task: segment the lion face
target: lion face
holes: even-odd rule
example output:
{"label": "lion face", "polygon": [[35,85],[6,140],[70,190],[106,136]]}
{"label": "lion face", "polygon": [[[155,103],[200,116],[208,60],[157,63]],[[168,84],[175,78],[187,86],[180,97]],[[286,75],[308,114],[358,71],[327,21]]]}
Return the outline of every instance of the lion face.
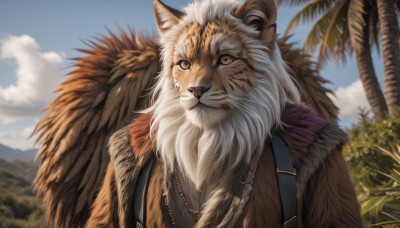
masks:
{"label": "lion face", "polygon": [[262,3],[257,11],[264,10],[263,17],[256,13],[250,13],[247,5],[239,7],[238,3],[233,1],[220,8],[228,12],[214,12],[217,16],[206,18],[193,18],[171,11],[162,12],[157,8],[159,26],[162,36],[164,52],[164,68],[173,78],[173,82],[179,93],[179,101],[188,119],[197,126],[203,127],[212,126],[227,118],[237,109],[243,108],[238,100],[245,99],[248,91],[257,81],[254,76],[256,74],[255,59],[250,50],[257,44],[264,49],[264,57],[268,59],[268,45],[262,44],[261,39],[266,43],[273,43],[275,36],[275,27],[269,28],[267,20],[272,15],[265,15],[270,12],[265,9],[272,2]]}
{"label": "lion face", "polygon": [[176,44],[174,48],[173,59],[171,66],[171,70],[175,86],[179,89],[180,99],[180,103],[185,110],[187,117],[195,124],[200,126],[207,125],[213,125],[225,118],[232,112],[235,106],[235,100],[243,96],[251,85],[253,73],[248,61],[248,56],[245,49],[243,49],[243,43],[236,27],[232,21],[225,20],[221,22],[211,22],[204,26],[200,26],[198,23],[192,24],[180,36],[176,37]]}

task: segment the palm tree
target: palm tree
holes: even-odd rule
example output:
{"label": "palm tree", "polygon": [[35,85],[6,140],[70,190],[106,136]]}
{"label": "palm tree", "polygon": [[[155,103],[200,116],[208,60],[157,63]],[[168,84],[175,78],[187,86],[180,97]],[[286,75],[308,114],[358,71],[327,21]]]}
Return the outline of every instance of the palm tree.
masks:
{"label": "palm tree", "polygon": [[[358,1],[350,1],[347,13],[349,35],[351,47],[355,53],[357,66],[359,73],[360,79],[362,83],[372,111],[376,120],[381,120],[388,114],[388,109],[377,79],[371,55],[371,46],[369,41],[371,37],[373,42],[379,47],[378,42],[376,26],[371,26],[369,25],[377,22],[366,13],[367,12],[371,13],[371,6],[368,1],[364,2],[356,0]],[[372,27],[372,37],[371,35],[371,27]]]}
{"label": "palm tree", "polygon": [[395,7],[393,6],[399,6],[398,1],[394,2],[393,0],[376,0],[380,24],[380,30],[382,42],[382,50],[383,54],[385,90],[384,90],[386,102],[389,110],[389,114],[399,114],[400,110],[400,39],[399,30]]}
{"label": "palm tree", "polygon": [[[379,20],[377,14],[376,0],[316,0],[312,1],[302,0],[278,0],[278,3],[284,3],[293,6],[307,3],[301,11],[294,16],[287,29],[287,34],[300,24],[305,24],[310,22],[316,20],[312,28],[307,37],[304,45],[307,50],[313,52],[318,48],[318,67],[321,68],[329,59],[334,58],[337,60],[345,61],[347,55],[354,52],[361,80],[374,116],[376,120],[381,120],[388,112],[387,104],[379,85],[375,72],[371,55],[371,45],[375,44],[379,50]],[[395,0],[396,10],[400,9],[399,0]],[[395,94],[395,90],[391,89],[391,94]],[[400,87],[396,87],[398,91]],[[385,87],[388,86],[386,82]]]}

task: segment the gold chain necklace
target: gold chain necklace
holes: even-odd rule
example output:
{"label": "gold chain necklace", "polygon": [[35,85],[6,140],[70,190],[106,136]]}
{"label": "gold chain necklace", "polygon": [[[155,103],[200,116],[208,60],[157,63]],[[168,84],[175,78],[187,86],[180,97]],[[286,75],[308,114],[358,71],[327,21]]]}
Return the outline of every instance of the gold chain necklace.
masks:
{"label": "gold chain necklace", "polygon": [[167,210],[169,217],[172,227],[176,228],[176,224],[174,219],[171,207],[170,208],[168,197],[166,192],[164,188],[164,195],[163,193],[164,198],[164,202],[167,209]]}
{"label": "gold chain necklace", "polygon": [[[252,160],[251,158],[250,166],[247,171],[246,181],[240,181],[240,184],[245,185],[252,185],[257,168],[257,164],[259,160],[262,153],[257,153],[255,154],[254,154]],[[182,199],[187,210],[191,213],[194,218],[197,223],[201,215],[201,212],[195,211],[190,208],[187,200],[183,193],[179,180],[175,173],[173,173],[173,176],[175,180],[177,187],[179,193]],[[163,185],[163,187],[162,188],[164,192],[163,197],[164,195],[165,203],[166,207],[169,215],[169,217],[172,227],[176,228],[176,224],[173,215],[172,210],[169,204],[167,191],[166,190]],[[230,216],[228,218],[224,216],[222,223],[225,224],[234,224],[237,222],[238,216],[237,218]],[[230,214],[233,210],[237,210],[239,205],[236,205],[238,206],[229,209],[227,213]],[[242,202],[245,197],[245,194],[244,189],[240,198]],[[248,195],[247,194],[247,199],[243,202],[246,203],[248,199]]]}
{"label": "gold chain necklace", "polygon": [[[195,211],[189,207],[188,202],[186,199],[186,198],[183,193],[179,180],[175,173],[173,173],[173,177],[177,186],[177,189],[180,196],[183,201],[186,208],[193,217],[197,223],[201,215],[201,212]],[[170,208],[169,200],[167,194],[167,192],[163,186],[162,188],[164,193],[163,195],[164,199],[164,203],[166,207],[169,217],[172,227],[176,228],[176,225],[172,211],[171,206]]]}
{"label": "gold chain necklace", "polygon": [[179,194],[187,210],[192,216],[196,222],[199,221],[199,220],[201,216],[201,212],[193,210],[194,209],[190,208],[189,204],[182,190],[181,185],[179,179],[175,173],[174,171],[173,176],[174,180],[175,179],[176,186]]}

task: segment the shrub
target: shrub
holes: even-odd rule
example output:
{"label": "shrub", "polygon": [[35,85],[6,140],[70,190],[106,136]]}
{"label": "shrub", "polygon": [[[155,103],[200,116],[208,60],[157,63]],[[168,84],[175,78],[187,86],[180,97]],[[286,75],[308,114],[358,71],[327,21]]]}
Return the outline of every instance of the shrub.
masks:
{"label": "shrub", "polygon": [[394,168],[391,173],[385,173],[377,171],[380,175],[387,177],[389,179],[388,184],[382,187],[379,187],[376,189],[375,196],[371,196],[370,198],[361,199],[362,212],[365,217],[373,219],[378,218],[382,215],[389,218],[384,221],[378,221],[377,225],[385,225],[393,227],[400,227],[400,146],[397,146],[397,151],[391,152],[382,148],[379,149],[386,155],[393,160],[394,164]]}
{"label": "shrub", "polygon": [[[391,116],[380,122],[376,123],[368,117],[367,113],[362,111],[360,114],[359,122],[349,130],[350,141],[348,145],[344,147],[344,153],[360,204],[362,205],[363,218],[368,225],[374,224],[387,225],[393,221],[400,220],[397,213],[400,212],[399,199],[392,198],[399,193],[398,182],[394,180],[400,167],[400,162],[393,158],[398,145],[400,145],[400,116]],[[398,206],[392,206],[394,202]]]}

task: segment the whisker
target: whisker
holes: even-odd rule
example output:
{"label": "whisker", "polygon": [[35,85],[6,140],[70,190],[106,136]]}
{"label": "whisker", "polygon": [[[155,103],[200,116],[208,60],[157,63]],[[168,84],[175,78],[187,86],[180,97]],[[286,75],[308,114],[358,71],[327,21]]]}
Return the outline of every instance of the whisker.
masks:
{"label": "whisker", "polygon": [[215,98],[209,100],[211,101],[222,101],[227,99],[224,97],[220,98]]}
{"label": "whisker", "polygon": [[247,102],[251,102],[259,105],[263,105],[264,106],[265,104],[252,100],[247,99],[231,95],[227,95],[228,98],[236,100],[242,100]]}
{"label": "whisker", "polygon": [[237,108],[242,108],[240,109],[244,111],[248,114],[251,115],[251,113],[247,110],[248,108],[247,106],[241,103],[231,100],[230,102],[233,106]]}
{"label": "whisker", "polygon": [[189,102],[193,99],[188,98],[190,99],[182,99],[181,97],[180,101],[183,102]]}

